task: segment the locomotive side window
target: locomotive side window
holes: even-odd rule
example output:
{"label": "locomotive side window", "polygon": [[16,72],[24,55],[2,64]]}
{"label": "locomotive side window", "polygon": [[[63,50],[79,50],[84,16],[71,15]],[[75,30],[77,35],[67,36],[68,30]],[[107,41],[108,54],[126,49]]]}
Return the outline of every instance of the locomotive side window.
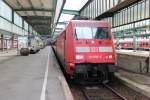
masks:
{"label": "locomotive side window", "polygon": [[76,39],[109,39],[109,37],[110,39],[109,32],[108,28],[104,28],[98,27],[99,28],[95,27],[76,27],[75,30],[75,35]]}

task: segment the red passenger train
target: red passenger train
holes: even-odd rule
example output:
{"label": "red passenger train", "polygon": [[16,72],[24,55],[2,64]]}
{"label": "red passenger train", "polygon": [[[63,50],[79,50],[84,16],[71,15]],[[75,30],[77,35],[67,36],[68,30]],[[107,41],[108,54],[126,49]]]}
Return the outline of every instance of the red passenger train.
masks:
{"label": "red passenger train", "polygon": [[[136,49],[141,50],[149,50],[150,48],[150,39],[138,39],[136,42]],[[130,50],[134,49],[133,39],[129,39],[131,40],[125,40],[119,41],[119,45],[120,47],[118,48],[123,49],[132,49]]]}
{"label": "red passenger train", "polygon": [[67,75],[74,79],[78,79],[87,80],[92,79],[90,80],[98,81],[102,82],[106,80],[109,80],[116,70],[116,66],[114,66],[116,63],[116,55],[115,48],[113,42],[112,36],[111,27],[108,23],[103,21],[83,20],[73,20],[71,21],[70,21],[66,28],[58,37],[53,47],[61,63],[62,64]]}

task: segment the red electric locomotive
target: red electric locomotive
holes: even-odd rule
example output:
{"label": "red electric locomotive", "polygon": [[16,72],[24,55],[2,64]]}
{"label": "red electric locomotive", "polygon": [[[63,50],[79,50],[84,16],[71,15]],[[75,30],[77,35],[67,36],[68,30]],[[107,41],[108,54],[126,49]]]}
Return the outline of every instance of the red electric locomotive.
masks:
{"label": "red electric locomotive", "polygon": [[102,21],[84,20],[74,20],[70,21],[66,28],[58,37],[55,43],[55,45],[54,49],[59,59],[62,64],[67,75],[74,79],[91,80],[98,81],[102,82],[109,79],[113,74],[116,70],[116,66],[114,66],[116,63],[116,55],[115,48],[113,42],[111,30],[111,26],[106,22]]}

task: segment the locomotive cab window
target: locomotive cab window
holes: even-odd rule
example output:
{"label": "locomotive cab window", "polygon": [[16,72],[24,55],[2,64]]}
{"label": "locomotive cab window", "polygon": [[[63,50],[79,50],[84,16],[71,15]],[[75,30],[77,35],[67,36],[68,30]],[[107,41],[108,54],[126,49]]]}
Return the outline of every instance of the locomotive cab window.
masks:
{"label": "locomotive cab window", "polygon": [[108,28],[96,27],[76,27],[75,30],[75,38],[78,39],[110,39],[109,32]]}
{"label": "locomotive cab window", "polygon": [[94,38],[97,39],[109,39],[110,37],[109,36],[109,32],[107,28],[95,28],[94,33]]}

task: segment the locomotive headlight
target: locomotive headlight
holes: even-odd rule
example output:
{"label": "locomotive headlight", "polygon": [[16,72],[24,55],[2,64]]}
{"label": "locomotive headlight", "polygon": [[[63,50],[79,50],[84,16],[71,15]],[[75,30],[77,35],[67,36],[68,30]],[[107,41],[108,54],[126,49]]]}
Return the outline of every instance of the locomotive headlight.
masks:
{"label": "locomotive headlight", "polygon": [[109,55],[108,58],[112,58],[112,55]]}
{"label": "locomotive headlight", "polygon": [[85,57],[82,55],[76,55],[76,59],[83,59]]}
{"label": "locomotive headlight", "polygon": [[96,41],[91,41],[92,44],[96,43],[94,42]]}

